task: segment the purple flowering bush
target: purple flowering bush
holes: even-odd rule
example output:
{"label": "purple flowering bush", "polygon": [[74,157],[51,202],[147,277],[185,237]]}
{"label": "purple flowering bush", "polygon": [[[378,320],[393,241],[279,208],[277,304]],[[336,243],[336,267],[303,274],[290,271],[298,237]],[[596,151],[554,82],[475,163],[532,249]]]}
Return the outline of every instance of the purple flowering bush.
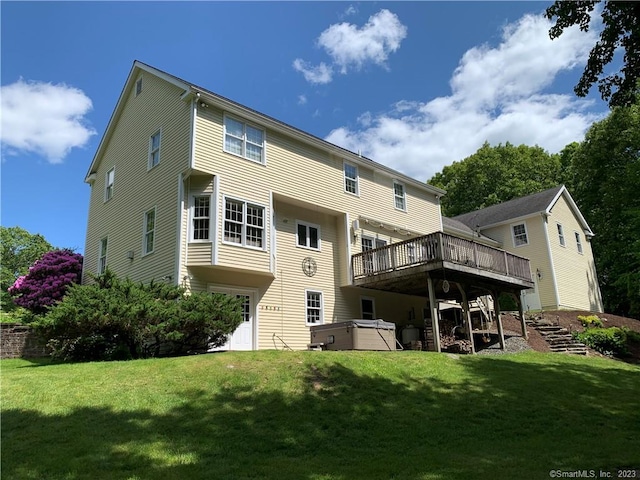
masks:
{"label": "purple flowering bush", "polygon": [[61,249],[47,252],[31,266],[27,275],[18,277],[15,282],[8,290],[16,304],[25,308],[36,314],[41,314],[46,312],[48,308],[63,298],[69,285],[80,282],[82,270],[83,256],[68,249]]}

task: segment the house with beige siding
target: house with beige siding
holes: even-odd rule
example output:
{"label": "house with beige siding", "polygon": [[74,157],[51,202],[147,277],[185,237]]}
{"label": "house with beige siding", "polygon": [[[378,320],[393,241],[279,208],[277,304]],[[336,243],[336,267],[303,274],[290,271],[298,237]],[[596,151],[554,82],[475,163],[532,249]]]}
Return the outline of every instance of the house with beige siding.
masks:
{"label": "house with beige siding", "polygon": [[525,310],[548,310],[565,309],[603,312],[603,307],[591,245],[594,235],[566,187],[562,185],[551,189],[455,217],[450,220],[468,228],[470,233],[494,240],[501,249],[529,258],[535,284],[533,288],[522,291],[522,300]]}
{"label": "house with beige siding", "polygon": [[[487,237],[466,238],[464,231],[445,232],[439,204],[443,191],[170,74],[135,61],[85,179],[91,188],[83,279],[109,268],[119,276],[142,282],[154,280],[181,285],[189,291],[219,292],[243,298],[244,323],[229,338],[226,349],[307,348],[312,326],[358,319],[382,319],[402,327],[418,327],[431,349],[439,350],[439,302],[458,299],[469,313],[468,303],[481,295],[495,295],[506,292],[520,298],[520,291],[534,287],[529,260],[516,250],[512,253],[502,249],[500,240]],[[463,318],[471,337],[470,315]],[[566,222],[567,236],[573,227]]]}

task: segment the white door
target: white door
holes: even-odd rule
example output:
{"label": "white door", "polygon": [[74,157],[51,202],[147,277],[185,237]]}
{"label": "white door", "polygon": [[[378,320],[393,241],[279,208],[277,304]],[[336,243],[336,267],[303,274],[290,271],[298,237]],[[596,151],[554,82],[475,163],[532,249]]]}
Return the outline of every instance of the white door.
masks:
{"label": "white door", "polygon": [[242,322],[230,336],[226,344],[214,350],[254,350],[254,329],[255,305],[253,292],[237,289],[213,287],[209,290],[214,293],[220,293],[234,296],[238,298],[242,299]]}
{"label": "white door", "polygon": [[521,299],[524,312],[525,311],[537,311],[541,310],[541,303],[539,295],[537,282],[537,280],[533,289],[522,290],[521,295]]}

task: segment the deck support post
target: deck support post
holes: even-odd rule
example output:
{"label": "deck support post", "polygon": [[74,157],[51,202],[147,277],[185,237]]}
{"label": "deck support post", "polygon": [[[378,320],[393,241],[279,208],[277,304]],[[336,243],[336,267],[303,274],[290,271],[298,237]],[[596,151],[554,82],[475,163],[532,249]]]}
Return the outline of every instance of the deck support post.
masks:
{"label": "deck support post", "polygon": [[501,312],[499,302],[499,291],[493,291],[492,294],[497,325],[498,335],[501,348],[503,351],[505,348],[505,343],[503,327],[502,323]]}
{"label": "deck support post", "polygon": [[512,294],[515,298],[519,311],[521,322],[522,335],[524,339],[528,339],[528,335],[526,325],[526,320],[525,320],[523,304],[522,299],[520,295]]}
{"label": "deck support post", "polygon": [[466,291],[466,286],[458,283],[458,287],[461,293],[462,299],[463,312],[465,319],[465,327],[467,331],[468,337],[470,341],[472,354],[475,354],[476,352],[473,335],[471,317],[468,299]]}
{"label": "deck support post", "polygon": [[435,352],[441,352],[440,336],[439,327],[439,319],[438,306],[436,300],[434,283],[432,278],[427,273],[427,282],[429,298],[429,305],[431,317],[434,340]]}

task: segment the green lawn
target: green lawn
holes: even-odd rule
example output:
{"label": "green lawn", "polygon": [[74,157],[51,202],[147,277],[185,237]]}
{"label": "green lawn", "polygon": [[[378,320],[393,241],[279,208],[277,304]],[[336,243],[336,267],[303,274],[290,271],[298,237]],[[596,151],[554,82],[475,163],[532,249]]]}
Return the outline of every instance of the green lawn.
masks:
{"label": "green lawn", "polygon": [[611,470],[620,467],[640,468],[640,368],[611,360],[537,353],[497,356],[454,356],[420,352],[267,352],[226,353],[180,358],[105,363],[53,364],[8,359],[0,362],[2,385],[2,479],[295,479],[548,479],[550,470]]}

